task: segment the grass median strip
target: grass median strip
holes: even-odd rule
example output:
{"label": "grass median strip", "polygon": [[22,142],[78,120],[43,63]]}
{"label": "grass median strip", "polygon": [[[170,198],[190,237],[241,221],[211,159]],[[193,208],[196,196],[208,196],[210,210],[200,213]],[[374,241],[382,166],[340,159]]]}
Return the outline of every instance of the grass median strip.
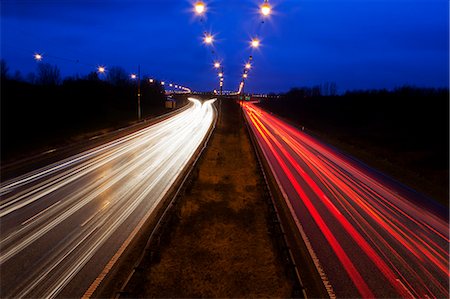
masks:
{"label": "grass median strip", "polygon": [[185,195],[177,205],[178,221],[169,228],[170,235],[160,248],[160,260],[145,268],[142,282],[134,284],[134,289],[128,295],[135,297],[289,297],[292,293],[292,283],[286,275],[286,269],[279,257],[268,229],[268,209],[260,183],[262,179],[253,150],[240,117],[238,106],[230,100],[222,100],[222,112],[214,135],[198,167],[198,174],[191,183]]}

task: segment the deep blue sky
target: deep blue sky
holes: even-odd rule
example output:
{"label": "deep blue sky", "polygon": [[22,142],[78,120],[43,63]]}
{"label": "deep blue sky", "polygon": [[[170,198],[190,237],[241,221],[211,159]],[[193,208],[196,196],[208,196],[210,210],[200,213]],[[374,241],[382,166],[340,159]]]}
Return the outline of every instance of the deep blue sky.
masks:
{"label": "deep blue sky", "polygon": [[254,52],[254,67],[247,82],[246,90],[259,92],[284,91],[296,86],[308,86],[334,80],[340,92],[350,89],[391,88],[407,84],[431,87],[448,87],[449,56],[448,0],[272,0],[275,14],[262,25],[257,8],[263,0],[205,0],[208,6],[207,18],[202,22],[193,16],[190,0],[109,1],[105,0],[26,0],[1,0],[1,57],[6,59],[12,73],[19,69],[24,76],[37,68],[32,56],[35,51],[44,53],[45,60],[60,67],[63,75],[86,74],[100,64],[109,66],[119,65],[132,73],[140,63],[143,73],[163,80],[176,82],[198,90],[212,90],[218,83],[213,69],[211,52],[200,42],[204,26],[216,34],[215,52],[222,58],[225,69],[225,90],[238,89],[242,65],[251,52],[248,42],[253,35],[259,33],[262,43],[260,50]]}

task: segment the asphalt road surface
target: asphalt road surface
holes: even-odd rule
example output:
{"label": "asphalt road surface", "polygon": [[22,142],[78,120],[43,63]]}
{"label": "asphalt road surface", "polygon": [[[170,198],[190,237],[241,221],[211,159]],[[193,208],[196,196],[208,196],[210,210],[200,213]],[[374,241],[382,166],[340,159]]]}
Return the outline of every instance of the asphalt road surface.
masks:
{"label": "asphalt road surface", "polygon": [[81,297],[98,277],[126,246],[152,212],[174,182],[202,142],[215,118],[215,110],[210,100],[203,103],[191,98],[192,104],[188,109],[156,124],[124,137],[12,180],[2,183],[0,190],[1,199],[0,206],[1,235],[0,248],[0,297]]}
{"label": "asphalt road surface", "polygon": [[381,179],[368,167],[346,156],[250,103],[244,103],[243,108],[245,116],[275,176],[295,220],[300,234],[305,242],[330,296],[352,298],[359,297],[396,298],[401,297],[412,298],[448,298],[449,290],[449,235],[448,220],[426,204],[405,195],[400,185],[390,181]]}

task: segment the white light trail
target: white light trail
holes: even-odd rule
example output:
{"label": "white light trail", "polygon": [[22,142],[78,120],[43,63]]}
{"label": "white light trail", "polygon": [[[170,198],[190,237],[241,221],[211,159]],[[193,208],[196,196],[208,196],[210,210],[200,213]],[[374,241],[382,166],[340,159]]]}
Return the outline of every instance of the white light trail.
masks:
{"label": "white light trail", "polygon": [[[2,295],[10,297],[52,297],[61,296],[80,297],[103,268],[104,264],[97,264],[97,259],[101,257],[110,259],[145,215],[153,211],[185,167],[203,140],[213,122],[215,111],[211,101],[202,102],[191,98],[191,107],[168,119],[129,135],[5,183],[1,186],[0,219],[2,223],[0,266],[7,275],[3,275],[0,284]],[[76,293],[64,293],[67,285],[75,277],[82,277],[83,284]],[[95,264],[94,268],[85,268],[86,263]]]}

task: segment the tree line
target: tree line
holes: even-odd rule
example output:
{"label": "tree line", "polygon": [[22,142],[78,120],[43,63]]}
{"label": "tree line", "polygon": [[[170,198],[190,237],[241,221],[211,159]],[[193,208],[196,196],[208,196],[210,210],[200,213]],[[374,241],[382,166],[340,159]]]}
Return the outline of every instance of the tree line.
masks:
{"label": "tree line", "polygon": [[265,101],[261,105],[288,117],[313,129],[343,131],[373,140],[381,140],[385,143],[398,143],[400,147],[411,148],[423,147],[425,143],[434,146],[436,150],[445,153],[448,149],[449,94],[449,90],[441,88],[421,88],[410,86],[404,86],[390,90],[385,89],[375,90],[364,90],[348,91],[340,95],[324,95],[320,92],[313,93],[314,88],[294,88],[282,95],[276,100]]}
{"label": "tree line", "polygon": [[[24,152],[50,144],[57,144],[79,134],[107,128],[123,126],[137,119],[137,80],[131,80],[125,70],[118,66],[109,68],[104,78],[100,78],[98,72],[92,72],[83,76],[68,77],[63,79],[57,66],[46,63],[38,63],[36,73],[29,74],[25,79],[17,72],[11,74],[5,60],[0,60],[1,90],[1,157],[3,162],[16,157],[20,152]],[[165,95],[163,87],[155,80],[151,84],[148,77],[144,76],[141,80],[141,103],[142,117],[147,117],[164,112]]]}
{"label": "tree line", "polygon": [[275,99],[269,99],[260,103],[263,107],[304,127],[339,144],[345,145],[347,149],[357,148],[378,159],[387,161],[397,168],[403,168],[413,172],[423,181],[429,181],[433,187],[424,191],[437,197],[448,199],[449,141],[449,90],[445,88],[420,88],[412,86],[404,86],[390,90],[385,89],[375,90],[364,90],[348,91],[340,95],[324,95],[311,88],[294,88]]}

